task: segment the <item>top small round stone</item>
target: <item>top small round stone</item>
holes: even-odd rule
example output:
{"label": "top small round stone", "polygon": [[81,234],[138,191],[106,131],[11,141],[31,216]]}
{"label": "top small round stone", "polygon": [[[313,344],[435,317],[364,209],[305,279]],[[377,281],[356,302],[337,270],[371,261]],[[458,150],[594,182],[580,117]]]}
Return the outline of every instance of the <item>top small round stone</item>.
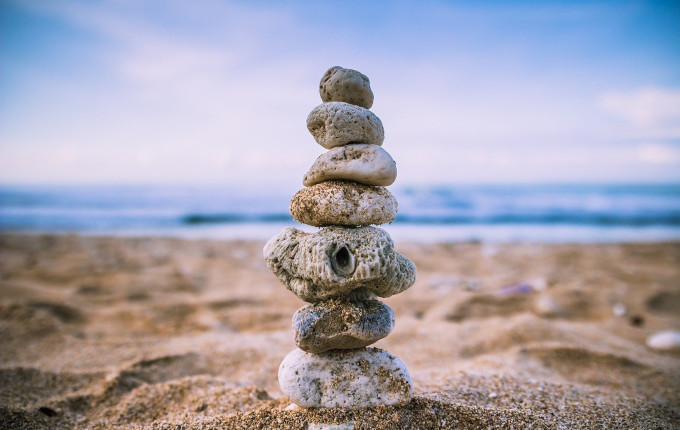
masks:
{"label": "top small round stone", "polygon": [[343,68],[339,66],[334,66],[327,70],[320,82],[320,94],[323,102],[339,101],[357,105],[368,109],[372,106],[374,98],[368,77],[361,73],[355,70]]}

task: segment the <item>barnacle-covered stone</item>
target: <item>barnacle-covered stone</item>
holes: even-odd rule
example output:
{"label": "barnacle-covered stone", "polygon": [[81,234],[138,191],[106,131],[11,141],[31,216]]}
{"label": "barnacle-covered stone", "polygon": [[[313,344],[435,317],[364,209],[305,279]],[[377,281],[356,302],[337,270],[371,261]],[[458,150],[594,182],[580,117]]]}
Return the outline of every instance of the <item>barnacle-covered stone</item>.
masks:
{"label": "barnacle-covered stone", "polygon": [[293,328],[295,332],[295,341],[298,347],[306,352],[317,353],[332,349],[350,349],[361,348],[372,344],[388,335],[394,327],[394,313],[390,307],[377,300],[361,301],[353,301],[343,296],[342,298],[334,298],[303,307],[296,312],[293,317]]}
{"label": "barnacle-covered stone", "polygon": [[304,177],[303,182],[304,186],[311,186],[324,181],[336,179],[357,182],[367,185],[386,186],[390,185],[395,181],[397,174],[396,164],[388,152],[379,146],[367,144],[350,144],[333,148],[318,157]]}
{"label": "barnacle-covered stone", "polygon": [[361,143],[381,145],[384,139],[384,130],[380,119],[368,109],[347,103],[340,102],[323,103],[312,110],[307,119],[307,126],[317,143],[327,149],[351,143]]}
{"label": "barnacle-covered stone", "polygon": [[288,354],[279,367],[278,378],[281,389],[296,405],[306,408],[332,407],[355,408],[405,403],[410,399],[412,392],[412,382],[406,365],[397,357],[386,351],[376,348],[337,350],[314,354],[297,349]]}
{"label": "barnacle-covered stone", "polygon": [[384,187],[370,186],[351,182],[334,180],[324,182],[299,190],[292,198],[290,204],[290,212],[294,219],[304,224],[320,227],[327,226],[355,226],[378,225],[392,222],[397,214],[397,202],[393,195]]}
{"label": "barnacle-covered stone", "polygon": [[353,69],[346,69],[339,66],[335,66],[328,69],[321,79],[319,89],[321,98],[323,102],[339,101],[361,106],[365,108],[370,109],[373,103],[374,97],[373,93],[370,87],[370,82],[367,76]]}
{"label": "barnacle-covered stone", "polygon": [[340,227],[329,227],[313,233],[307,233],[289,226],[279,234],[268,241],[263,250],[264,257],[268,266],[284,285],[301,299],[312,303],[336,296],[345,296],[360,288],[364,289],[381,297],[388,297],[406,290],[415,282],[416,272],[415,265],[407,258],[395,251],[392,240],[386,231],[375,227],[344,228]]}

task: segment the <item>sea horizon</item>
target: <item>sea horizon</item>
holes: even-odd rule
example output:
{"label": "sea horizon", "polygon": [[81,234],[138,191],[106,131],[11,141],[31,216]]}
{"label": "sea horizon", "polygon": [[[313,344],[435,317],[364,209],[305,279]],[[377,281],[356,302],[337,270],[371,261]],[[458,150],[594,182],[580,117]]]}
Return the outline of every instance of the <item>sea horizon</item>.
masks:
{"label": "sea horizon", "polygon": [[[680,240],[680,184],[676,183],[562,183],[558,184],[467,184],[397,185],[389,187],[399,203],[399,212],[393,223],[382,226],[398,241],[435,242],[530,242],[547,243],[654,242]],[[139,185],[129,184],[107,185],[46,185],[27,184],[23,185],[0,185],[0,233],[105,235],[139,237],[145,236],[214,239],[265,240],[288,226],[314,231],[314,227],[304,226],[293,220],[288,211],[288,202],[298,188],[287,186],[248,189],[233,185]]]}

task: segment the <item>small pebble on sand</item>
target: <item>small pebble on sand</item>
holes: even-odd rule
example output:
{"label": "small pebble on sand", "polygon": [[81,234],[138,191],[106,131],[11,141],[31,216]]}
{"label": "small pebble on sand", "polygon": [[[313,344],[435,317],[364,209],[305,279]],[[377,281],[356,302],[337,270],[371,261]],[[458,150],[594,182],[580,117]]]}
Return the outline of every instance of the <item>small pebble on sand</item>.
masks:
{"label": "small pebble on sand", "polygon": [[657,350],[661,350],[665,351],[672,350],[680,350],[680,331],[672,330],[668,330],[655,333],[647,338],[647,345],[651,348]]}

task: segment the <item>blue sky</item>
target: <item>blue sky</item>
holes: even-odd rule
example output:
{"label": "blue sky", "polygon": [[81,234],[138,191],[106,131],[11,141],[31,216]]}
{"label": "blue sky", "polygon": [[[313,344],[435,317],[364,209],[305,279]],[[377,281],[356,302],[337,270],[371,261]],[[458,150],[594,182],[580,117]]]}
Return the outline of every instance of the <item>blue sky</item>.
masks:
{"label": "blue sky", "polygon": [[156,183],[301,184],[303,174],[324,149],[316,144],[304,125],[307,115],[320,101],[317,82],[330,65],[354,68],[368,75],[376,97],[372,110],[382,119],[386,132],[384,147],[398,163],[398,184],[533,182],[680,182],[680,2],[629,1],[595,2],[457,2],[437,1],[401,2],[131,1],[22,1],[0,2],[0,183]]}

